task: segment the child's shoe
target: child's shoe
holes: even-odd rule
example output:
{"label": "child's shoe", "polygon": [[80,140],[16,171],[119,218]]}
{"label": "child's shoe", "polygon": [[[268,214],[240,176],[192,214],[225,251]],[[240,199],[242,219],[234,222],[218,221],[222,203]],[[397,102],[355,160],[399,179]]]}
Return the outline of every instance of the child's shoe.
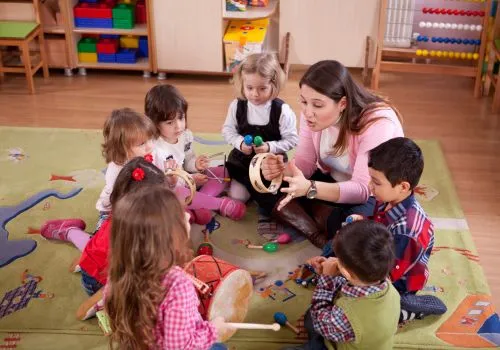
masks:
{"label": "child's shoe", "polygon": [[49,220],[41,227],[40,232],[43,237],[47,239],[53,240],[57,240],[68,241],[67,236],[69,229],[73,228],[77,228],[83,230],[85,229],[86,225],[84,221],[80,219],[62,219],[58,220]]}
{"label": "child's shoe", "polygon": [[239,220],[243,218],[246,212],[246,208],[245,204],[237,200],[232,199],[227,197],[222,197],[222,203],[220,207],[220,214],[231,219],[235,220]]}

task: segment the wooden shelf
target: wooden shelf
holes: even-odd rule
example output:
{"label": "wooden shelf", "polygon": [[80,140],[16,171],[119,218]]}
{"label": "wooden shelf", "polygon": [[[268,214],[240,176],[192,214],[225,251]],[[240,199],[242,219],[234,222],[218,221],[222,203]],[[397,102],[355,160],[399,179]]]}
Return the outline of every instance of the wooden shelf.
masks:
{"label": "wooden shelf", "polygon": [[55,25],[45,25],[43,28],[44,33],[49,34],[65,34],[65,30],[63,26]]}
{"label": "wooden shelf", "polygon": [[148,71],[151,70],[150,65],[148,58],[139,58],[137,62],[133,64],[119,63],[106,63],[98,62],[94,63],[88,62],[79,62],[76,66],[80,68],[97,69],[108,69],[131,70],[144,70]]}
{"label": "wooden shelf", "polygon": [[270,0],[268,6],[264,7],[258,7],[248,6],[246,11],[226,11],[225,4],[224,2],[223,7],[223,18],[226,19],[251,19],[251,20],[255,19],[266,18],[272,16],[275,12],[277,8],[278,4],[278,0]]}
{"label": "wooden shelf", "polygon": [[132,29],[107,28],[92,28],[74,27],[73,32],[77,33],[98,34],[103,34],[126,35],[136,35],[147,36],[148,34],[147,24],[138,24]]}

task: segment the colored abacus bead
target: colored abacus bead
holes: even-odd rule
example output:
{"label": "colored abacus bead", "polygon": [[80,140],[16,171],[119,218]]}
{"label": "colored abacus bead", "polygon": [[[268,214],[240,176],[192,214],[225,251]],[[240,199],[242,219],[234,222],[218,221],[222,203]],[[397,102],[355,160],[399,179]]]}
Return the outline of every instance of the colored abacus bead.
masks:
{"label": "colored abacus bead", "polygon": [[432,37],[431,41],[434,43],[439,41],[440,38],[434,37]]}
{"label": "colored abacus bead", "polygon": [[422,21],[419,22],[419,27],[422,28],[424,28],[426,26],[426,22]]}
{"label": "colored abacus bead", "polygon": [[451,29],[453,30],[457,29],[457,23],[453,23],[452,25],[451,23]]}
{"label": "colored abacus bead", "polygon": [[470,28],[469,24],[464,24],[463,27],[464,30],[469,30]]}
{"label": "colored abacus bead", "polygon": [[462,39],[458,38],[457,40],[456,38],[456,43],[458,44],[462,44]]}
{"label": "colored abacus bead", "polygon": [[467,53],[467,59],[470,60],[473,58],[473,54],[471,53]]}
{"label": "colored abacus bead", "polygon": [[478,53],[474,53],[473,55],[473,59],[476,60],[479,58],[479,54]]}
{"label": "colored abacus bead", "polygon": [[465,54],[467,53],[464,52],[460,53],[460,57],[461,59],[465,59],[467,55]]}
{"label": "colored abacus bead", "polygon": [[456,43],[456,39],[454,38],[452,38],[448,41],[452,44],[455,44]]}
{"label": "colored abacus bead", "polygon": [[449,9],[446,11],[447,15],[452,15],[453,14],[453,10],[451,9]]}
{"label": "colored abacus bead", "polygon": [[425,8],[422,8],[422,12],[425,14],[426,14],[430,11],[429,10],[427,7],[423,7]]}
{"label": "colored abacus bead", "polygon": [[421,49],[417,49],[416,51],[416,55],[419,56],[423,55],[422,54],[422,50]]}
{"label": "colored abacus bead", "polygon": [[464,39],[463,42],[464,45],[468,45],[469,44],[469,40],[468,39]]}
{"label": "colored abacus bead", "polygon": [[440,9],[439,13],[445,15],[447,13],[447,9],[443,8],[441,9]]}
{"label": "colored abacus bead", "polygon": [[443,53],[443,52],[438,50],[436,53],[437,58],[438,57],[442,57]]}

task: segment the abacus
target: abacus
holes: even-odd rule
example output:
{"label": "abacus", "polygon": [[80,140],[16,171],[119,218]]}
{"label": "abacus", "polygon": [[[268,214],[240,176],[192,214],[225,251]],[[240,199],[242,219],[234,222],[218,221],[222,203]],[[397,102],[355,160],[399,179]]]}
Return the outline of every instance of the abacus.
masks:
{"label": "abacus", "polygon": [[381,0],[377,46],[376,61],[372,76],[371,87],[378,90],[380,75],[383,71],[422,73],[471,77],[475,79],[474,96],[479,97],[481,93],[482,75],[482,69],[486,46],[488,22],[492,0]]}

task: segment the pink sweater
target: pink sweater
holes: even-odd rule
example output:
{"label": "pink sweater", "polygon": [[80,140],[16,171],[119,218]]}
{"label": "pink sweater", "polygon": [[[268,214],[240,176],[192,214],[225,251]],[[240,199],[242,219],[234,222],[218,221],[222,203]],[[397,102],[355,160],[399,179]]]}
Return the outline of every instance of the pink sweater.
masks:
{"label": "pink sweater", "polygon": [[[370,181],[368,169],[368,151],[390,139],[404,136],[403,129],[394,111],[389,109],[376,110],[367,117],[370,118],[385,117],[375,122],[366,129],[362,134],[348,136],[349,143],[347,149],[349,153],[349,161],[351,169],[353,169],[351,180],[338,183],[340,190],[340,197],[337,203],[363,203],[368,200],[370,193],[368,185]],[[295,155],[296,164],[308,179],[319,168],[325,173],[330,171],[329,167],[324,164],[319,157],[320,147],[321,131],[315,133],[308,127],[302,113],[300,119],[299,141]]]}

